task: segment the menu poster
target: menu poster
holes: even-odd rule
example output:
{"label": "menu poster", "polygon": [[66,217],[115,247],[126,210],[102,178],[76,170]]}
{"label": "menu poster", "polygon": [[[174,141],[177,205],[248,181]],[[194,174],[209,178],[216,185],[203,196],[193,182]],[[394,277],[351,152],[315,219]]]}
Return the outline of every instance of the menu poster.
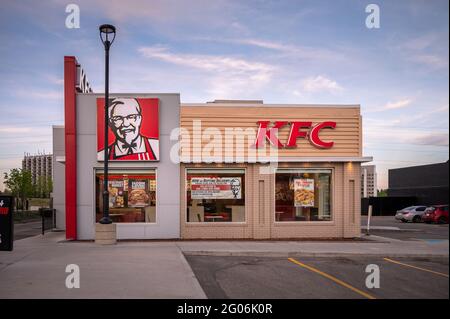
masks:
{"label": "menu poster", "polygon": [[124,207],[124,184],[123,180],[110,180],[109,182],[108,180],[109,201],[109,207],[112,208],[119,208]]}
{"label": "menu poster", "polygon": [[242,188],[241,177],[223,177],[219,178],[209,177],[192,177],[191,180],[191,199],[242,199]]}
{"label": "menu poster", "polygon": [[314,179],[296,178],[294,181],[294,207],[314,207]]}
{"label": "menu poster", "polygon": [[144,207],[150,205],[150,197],[148,194],[148,180],[140,179],[133,179],[129,178],[129,185],[128,190],[129,188],[128,205],[130,207]]}

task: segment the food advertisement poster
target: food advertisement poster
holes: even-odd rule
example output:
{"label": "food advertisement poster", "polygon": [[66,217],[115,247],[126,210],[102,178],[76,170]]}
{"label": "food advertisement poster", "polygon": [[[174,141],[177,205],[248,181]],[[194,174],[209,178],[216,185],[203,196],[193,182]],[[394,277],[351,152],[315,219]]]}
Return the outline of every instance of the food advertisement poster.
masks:
{"label": "food advertisement poster", "polygon": [[294,179],[294,207],[314,207],[314,179],[296,178],[298,179]]}
{"label": "food advertisement poster", "polygon": [[210,177],[192,177],[191,180],[191,199],[241,199],[242,196],[241,187],[242,184],[241,177],[222,177],[218,178]]}
{"label": "food advertisement poster", "polygon": [[128,206],[131,207],[142,207],[149,206],[150,204],[150,197],[148,194],[147,189],[148,189],[147,185],[148,181],[147,180],[135,179],[131,179],[130,177],[128,191],[129,191],[128,202]]}
{"label": "food advertisement poster", "polygon": [[124,182],[121,180],[110,180],[112,181],[108,181],[109,201],[109,207],[112,208],[119,208],[124,207]]}

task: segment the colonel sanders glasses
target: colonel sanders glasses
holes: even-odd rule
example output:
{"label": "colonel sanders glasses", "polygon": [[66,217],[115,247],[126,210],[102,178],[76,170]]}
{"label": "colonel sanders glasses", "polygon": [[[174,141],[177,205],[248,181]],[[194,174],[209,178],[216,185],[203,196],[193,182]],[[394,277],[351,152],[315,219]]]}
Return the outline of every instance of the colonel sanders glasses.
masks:
{"label": "colonel sanders glasses", "polygon": [[115,116],[111,117],[111,122],[113,122],[115,126],[117,126],[118,127],[123,125],[125,119],[129,122],[134,122],[142,115],[138,114],[131,114],[129,115],[124,117],[122,116]]}

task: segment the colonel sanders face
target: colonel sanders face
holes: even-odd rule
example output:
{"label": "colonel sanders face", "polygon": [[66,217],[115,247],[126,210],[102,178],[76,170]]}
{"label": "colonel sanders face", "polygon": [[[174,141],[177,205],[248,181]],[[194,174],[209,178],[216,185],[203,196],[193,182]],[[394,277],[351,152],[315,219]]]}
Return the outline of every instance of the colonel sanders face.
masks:
{"label": "colonel sanders face", "polygon": [[237,198],[238,195],[240,190],[240,181],[237,179],[233,179],[230,184],[231,184],[231,190],[235,198]]}
{"label": "colonel sanders face", "polygon": [[130,145],[140,136],[140,128],[142,121],[141,109],[139,104],[136,99],[128,98],[118,98],[112,100],[109,107],[109,114],[110,120],[109,125],[116,137],[116,139]]}

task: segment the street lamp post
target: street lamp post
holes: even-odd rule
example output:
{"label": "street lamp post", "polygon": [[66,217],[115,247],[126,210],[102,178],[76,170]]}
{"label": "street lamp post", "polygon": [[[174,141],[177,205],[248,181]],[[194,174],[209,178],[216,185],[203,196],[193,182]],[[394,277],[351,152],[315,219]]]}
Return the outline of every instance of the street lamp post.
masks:
{"label": "street lamp post", "polygon": [[103,215],[99,222],[101,224],[110,224],[113,222],[109,216],[109,201],[108,178],[108,145],[109,147],[108,140],[109,115],[108,111],[109,105],[109,50],[115,38],[116,34],[116,28],[112,25],[104,24],[99,27],[100,35],[101,40],[104,45],[105,51],[105,103],[104,136],[104,175],[103,198]]}

